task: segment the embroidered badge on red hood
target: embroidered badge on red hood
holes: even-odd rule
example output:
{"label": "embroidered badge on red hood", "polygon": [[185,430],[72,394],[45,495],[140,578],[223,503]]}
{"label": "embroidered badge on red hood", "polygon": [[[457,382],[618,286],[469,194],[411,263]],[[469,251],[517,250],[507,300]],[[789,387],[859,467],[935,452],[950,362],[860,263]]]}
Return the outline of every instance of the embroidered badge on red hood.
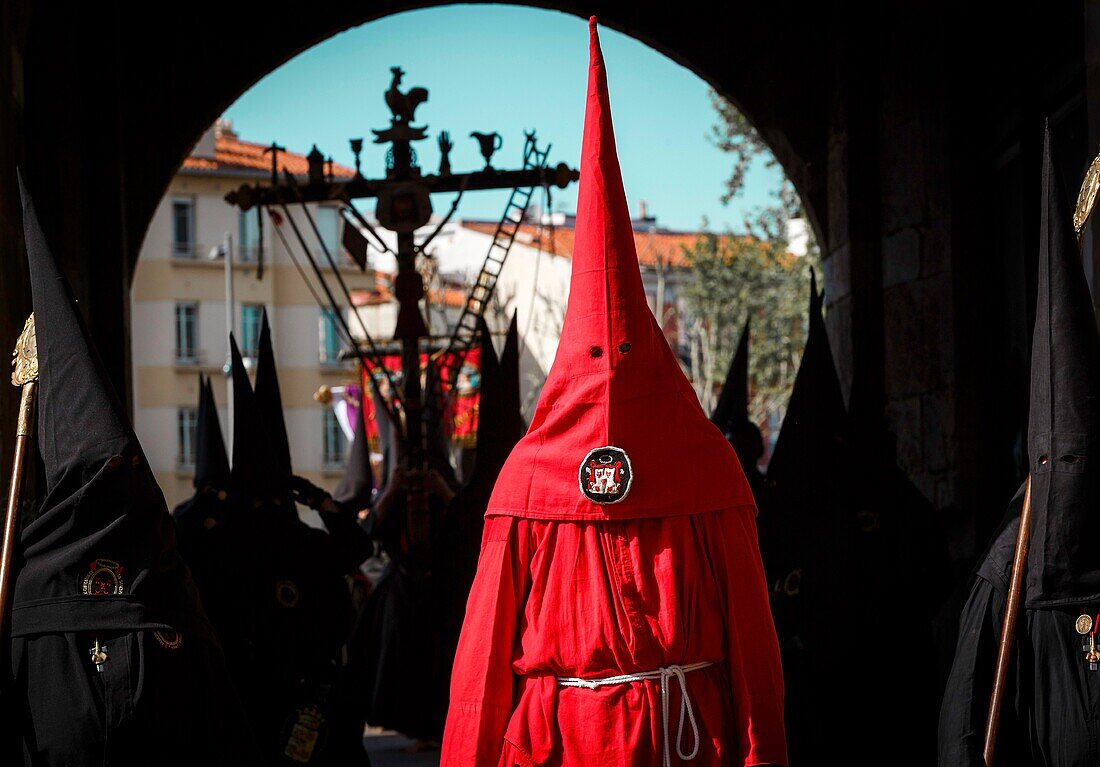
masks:
{"label": "embroidered badge on red hood", "polygon": [[527,433],[513,450],[497,482],[486,514],[546,519],[617,519],[685,515],[754,504],[752,495],[732,448],[707,417],[649,308],[642,283],[629,213],[616,153],[604,65],[594,17],[590,21],[590,65],[570,294],[558,350]]}

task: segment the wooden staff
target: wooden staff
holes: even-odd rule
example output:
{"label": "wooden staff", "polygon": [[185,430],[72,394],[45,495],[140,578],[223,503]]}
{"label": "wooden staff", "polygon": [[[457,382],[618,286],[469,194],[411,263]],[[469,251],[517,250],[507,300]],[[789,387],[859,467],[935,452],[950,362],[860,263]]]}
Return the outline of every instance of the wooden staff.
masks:
{"label": "wooden staff", "polygon": [[1031,530],[1031,477],[1029,473],[1025,488],[1023,507],[1021,512],[1009,587],[998,650],[994,681],[986,726],[983,752],[985,767],[993,767],[994,753],[1005,693],[1006,680],[1011,662],[1011,656],[1024,585]]}
{"label": "wooden staff", "polygon": [[21,401],[18,415],[13,465],[4,524],[2,548],[0,552],[0,636],[3,636],[4,624],[7,613],[7,601],[10,589],[12,559],[17,537],[17,525],[26,448],[33,425],[33,416],[38,374],[34,319],[32,314],[28,318],[13,353],[12,384],[21,388]]}

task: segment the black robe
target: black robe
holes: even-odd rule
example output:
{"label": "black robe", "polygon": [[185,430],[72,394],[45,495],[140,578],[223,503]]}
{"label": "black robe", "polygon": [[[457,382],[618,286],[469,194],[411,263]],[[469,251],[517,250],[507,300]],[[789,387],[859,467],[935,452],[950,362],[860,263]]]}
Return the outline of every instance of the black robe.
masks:
{"label": "black robe", "polygon": [[[372,527],[372,532],[390,558],[366,600],[356,622],[349,646],[349,675],[356,694],[360,714],[370,725],[394,730],[411,738],[432,741],[441,740],[446,713],[450,661],[446,660],[444,622],[448,606],[443,595],[447,592],[446,578],[434,568],[426,572],[411,563],[403,547],[405,506],[403,497],[394,501],[386,525]],[[429,512],[432,517],[432,551],[438,553],[440,546],[451,544],[439,535],[444,508],[440,500],[429,498]]]}
{"label": "black robe", "polygon": [[[1076,624],[1079,616],[1094,629],[1100,614],[1100,471],[1095,462],[1100,433],[1100,339],[1062,182],[1059,178],[1049,131],[1045,135],[1038,287],[1032,349],[1028,444],[1031,491],[1031,531],[1023,590],[995,758],[998,767],[1081,767],[1100,764],[1100,670],[1090,672]],[[981,766],[985,723],[1024,494],[1023,488],[1010,503],[1006,519],[980,563],[975,582],[962,615],[956,655],[941,708],[939,758],[941,767]]]}
{"label": "black robe", "polygon": [[[202,594],[214,593],[220,586],[221,578],[208,579],[216,564],[208,561],[212,553],[220,550],[215,541],[222,535],[218,527],[230,512],[228,497],[230,466],[222,436],[211,384],[200,376],[200,395],[196,428],[197,453],[194,482],[195,494],[177,506],[172,512],[180,555],[189,566]],[[209,545],[212,540],[215,544],[212,549]]]}
{"label": "black robe", "polygon": [[193,564],[210,616],[222,639],[231,674],[241,692],[253,731],[268,764],[364,765],[368,762],[361,740],[363,725],[351,705],[344,675],[343,654],[352,622],[350,591],[344,575],[355,570],[364,555],[357,542],[368,541],[351,514],[321,514],[334,534],[309,527],[300,521],[291,495],[285,427],[281,425],[281,405],[270,353],[270,338],[265,321],[261,334],[262,363],[256,387],[266,398],[259,403],[248,381],[236,342],[231,343],[234,393],[234,453],[228,508],[217,525],[203,531],[203,557]]}
{"label": "black robe", "polygon": [[[1079,614],[1088,613],[1095,622],[1100,604],[1023,610],[1019,617],[998,739],[997,767],[1089,767],[1100,764],[1100,672],[1089,671],[1082,652],[1083,638],[1074,627]],[[997,584],[977,575],[959,623],[959,637],[955,661],[944,694],[939,723],[939,767],[983,767],[984,734],[1006,599],[1007,574]]]}
{"label": "black robe", "polygon": [[[772,609],[783,658],[788,742],[791,764],[815,764],[835,752],[838,733],[853,735],[843,749],[846,764],[874,765],[887,753],[891,764],[922,767],[934,760],[933,734],[938,691],[931,622],[946,591],[949,559],[930,504],[898,468],[889,436],[853,439],[821,311],[822,299],[812,284],[808,340],[769,469],[760,520],[762,553],[772,589]],[[904,695],[897,692],[894,669],[905,678]]]}
{"label": "black robe", "polygon": [[[123,409],[112,389],[35,215],[25,189],[23,211],[41,372],[37,446],[43,458],[47,491],[38,518],[23,531],[16,556],[10,627],[10,674],[0,690],[1,762],[11,764],[103,767],[121,765],[259,764],[259,758],[236,691],[229,681],[221,649],[200,604],[196,588],[178,554],[170,515]],[[89,654],[98,644],[105,655],[99,671]]]}

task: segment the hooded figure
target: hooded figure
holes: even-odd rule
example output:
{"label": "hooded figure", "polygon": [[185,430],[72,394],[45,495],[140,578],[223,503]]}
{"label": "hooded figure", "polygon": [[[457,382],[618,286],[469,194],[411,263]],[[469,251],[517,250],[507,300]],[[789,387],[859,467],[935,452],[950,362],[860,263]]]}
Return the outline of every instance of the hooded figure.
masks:
{"label": "hooded figure", "polygon": [[28,765],[132,765],[257,764],[258,760],[239,700],[227,677],[222,652],[205,615],[187,569],[177,553],[171,517],[129,421],[111,387],[38,222],[32,201],[20,180],[40,373],[38,443],[45,470],[46,493],[37,519],[23,531],[17,558],[11,618],[10,679],[2,694],[6,732],[21,735],[23,761]]}
{"label": "hooded figure", "polygon": [[[1096,638],[1100,607],[1100,519],[1095,512],[1100,501],[1100,467],[1094,468],[1100,421],[1100,342],[1089,291],[1071,226],[1071,216],[1056,169],[1049,130],[1045,137],[1037,308],[1033,337],[1029,429],[1032,525],[1022,609],[1018,619],[997,746],[997,767],[1081,767],[1100,763],[1100,741],[1097,737],[1096,701],[1100,699],[1100,671],[1087,654]],[[1009,505],[1005,521],[982,562],[960,621],[959,642],[940,713],[939,760],[941,767],[982,766],[984,731],[1023,498],[1022,488]]]}
{"label": "hooded figure", "polygon": [[[437,495],[429,494],[431,566],[425,570],[408,562],[404,486],[392,477],[378,497],[366,524],[390,558],[362,608],[351,641],[349,668],[364,717],[373,726],[395,730],[420,741],[440,740],[447,704],[447,688],[454,643],[448,637],[447,626],[454,608],[461,609],[470,578],[465,576],[464,564],[471,549],[476,559],[477,522],[452,509],[459,496],[448,498],[449,508]],[[439,391],[437,366],[429,358],[426,373],[424,420],[428,446],[427,465],[449,489],[454,477],[447,450],[442,403],[432,395]],[[380,397],[375,397],[376,418],[388,421]],[[380,436],[394,434],[379,420]]]}
{"label": "hooded figure", "polygon": [[264,467],[265,483],[275,492],[284,496],[290,493],[289,481],[293,473],[289,438],[277,375],[269,321],[266,308],[262,311],[258,350],[254,395],[257,413],[263,433],[268,441],[267,448],[268,463]]}
{"label": "hooded figure", "polygon": [[751,320],[746,320],[734,355],[731,360],[723,387],[711,416],[711,421],[726,434],[729,430],[729,425],[739,418],[748,418],[749,390],[749,362],[748,358]]}
{"label": "hooded figure", "polygon": [[478,410],[475,462],[469,481],[458,492],[449,505],[444,521],[444,547],[440,553],[448,574],[441,585],[449,592],[442,600],[446,607],[446,633],[449,658],[453,657],[464,615],[467,597],[475,574],[484,525],[484,516],[494,486],[507,456],[522,435],[518,430],[523,421],[519,409],[518,376],[518,339],[514,335],[514,319],[499,363],[489,331],[483,319],[479,318],[481,373]]}
{"label": "hooded figure", "polygon": [[199,398],[195,431],[196,457],[194,480],[195,495],[172,510],[181,555],[190,566],[202,555],[204,536],[210,535],[216,526],[221,523],[228,509],[228,497],[230,468],[210,381],[200,375]]}
{"label": "hooded figure", "polygon": [[[255,387],[252,391],[235,343],[232,348],[236,424],[234,430],[234,473],[240,461],[245,523],[239,529],[244,536],[237,546],[249,549],[252,569],[237,576],[249,588],[255,621],[248,627],[250,643],[241,656],[250,694],[249,702],[263,748],[274,762],[337,765],[366,763],[361,741],[363,724],[350,702],[344,674],[343,657],[353,618],[349,588],[345,579],[370,552],[370,543],[353,513],[338,508],[324,492],[292,474],[289,437],[285,423],[269,325],[265,312],[261,323]],[[294,496],[313,498],[328,532],[313,528],[299,520]]]}
{"label": "hooded figure", "polygon": [[761,520],[761,539],[767,541],[765,565],[772,594],[772,610],[782,652],[787,704],[787,739],[793,764],[820,759],[822,739],[835,736],[836,729],[821,723],[836,708],[812,697],[818,694],[836,694],[841,665],[832,655],[842,649],[844,633],[833,629],[844,622],[839,613],[847,584],[843,551],[846,513],[850,505],[847,461],[844,457],[847,416],[822,313],[823,293],[818,292],[815,274],[811,273],[807,340],[778,438],[769,462],[766,485],[767,510]]}
{"label": "hooded figure", "polygon": [[750,321],[746,320],[735,354],[731,361],[719,399],[711,416],[711,420],[725,435],[737,454],[754,495],[759,506],[763,507],[762,497],[764,486],[764,477],[757,467],[765,452],[762,435],[759,428],[750,419],[748,414],[749,396],[749,358]]}
{"label": "hooded figure", "polygon": [[[786,685],[788,743],[792,764],[815,763],[834,750],[836,734],[857,722],[861,736],[846,747],[845,759],[852,764],[877,764],[893,742],[911,743],[903,753],[891,756],[895,764],[926,765],[932,756],[921,748],[931,727],[929,712],[934,709],[935,665],[930,636],[930,619],[938,607],[937,576],[949,569],[945,550],[936,551],[932,508],[898,467],[891,442],[883,437],[878,443],[854,439],[822,314],[823,299],[812,273],[807,342],[767,474],[767,510],[761,519],[761,540],[766,541],[765,562],[772,590],[772,608],[783,656]],[[897,644],[882,639],[897,631],[899,605],[905,614],[906,667],[913,672],[905,694],[886,707],[880,704],[893,693],[893,680],[881,674],[852,674],[852,668],[883,668],[897,658]],[[871,445],[865,457],[855,460],[849,445]]]}
{"label": "hooded figure", "polygon": [[[251,452],[255,456],[267,456],[262,468],[263,486],[273,493],[271,500],[277,507],[295,511],[287,516],[297,520],[294,503],[299,502],[319,512],[319,516],[330,536],[326,538],[308,537],[324,544],[318,553],[322,558],[321,570],[334,567],[342,574],[357,571],[358,565],[373,552],[369,537],[359,526],[356,512],[333,502],[332,496],[306,479],[293,474],[290,444],[278,379],[269,321],[265,309],[261,319],[254,397],[258,422],[266,439],[267,452],[255,447]],[[302,532],[295,524],[292,529]]]}
{"label": "hooded figure", "polygon": [[[782,672],[756,540],[754,501],[731,446],[707,419],[646,303],[615,149],[604,67],[594,18],[590,21],[591,55],[570,297],[556,357],[527,433],[508,457],[488,505],[482,549],[455,660],[442,765],[580,765],[603,764],[785,765]],[[661,439],[654,439],[654,423],[667,426]]]}
{"label": "hooded figure", "polygon": [[[231,385],[233,406],[232,441],[232,466],[230,476],[230,499],[236,513],[248,517],[263,506],[272,504],[278,493],[269,482],[268,473],[277,461],[271,447],[272,443],[263,424],[256,399],[243,358],[234,337],[230,333],[230,347]],[[279,497],[280,506],[284,500]]]}
{"label": "hooded figure", "polygon": [[336,489],[332,495],[334,501],[346,511],[355,514],[370,507],[373,498],[374,486],[374,478],[370,458],[371,452],[366,429],[365,410],[361,407],[356,410],[356,422],[353,439],[343,475]]}
{"label": "hooded figure", "polygon": [[400,438],[393,420],[387,412],[389,406],[386,401],[373,377],[366,376],[364,386],[364,392],[369,390],[372,402],[372,412],[378,437],[378,446],[382,459],[380,470],[379,494],[383,491],[390,481],[391,475],[400,463]]}
{"label": "hooded figure", "polygon": [[811,270],[811,288],[807,340],[780,431],[768,467],[768,484],[795,492],[800,484],[809,501],[818,489],[802,485],[806,471],[813,471],[816,479],[835,485],[837,475],[832,468],[845,464],[845,438],[848,428],[847,413],[822,312],[825,292],[818,292],[815,274]]}
{"label": "hooded figure", "polygon": [[502,362],[497,356],[489,328],[483,317],[479,318],[481,372],[478,399],[477,438],[474,468],[465,490],[480,494],[481,508],[479,515],[483,514],[497,476],[509,453],[521,435],[513,434],[516,428],[513,394],[507,388]]}
{"label": "hooded figure", "polygon": [[722,431],[739,458],[743,472],[748,481],[759,511],[757,522],[760,551],[769,584],[774,582],[776,566],[781,558],[782,539],[790,532],[780,528],[774,514],[770,513],[770,496],[763,473],[757,467],[765,452],[761,430],[749,419],[749,358],[750,320],[746,320],[741,336],[727,372],[727,376],[710,420]]}

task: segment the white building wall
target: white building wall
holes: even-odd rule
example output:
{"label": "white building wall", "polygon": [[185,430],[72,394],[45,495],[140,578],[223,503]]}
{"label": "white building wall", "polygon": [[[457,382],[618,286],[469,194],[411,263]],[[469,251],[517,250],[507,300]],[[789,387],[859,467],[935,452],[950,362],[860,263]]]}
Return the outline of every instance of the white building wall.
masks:
{"label": "white building wall", "polygon": [[303,368],[316,369],[320,363],[320,329],[321,309],[315,305],[286,305],[269,309],[269,320],[272,325],[272,335],[273,345],[280,370],[294,368]]}
{"label": "white building wall", "polygon": [[[504,316],[498,317],[487,311],[487,320],[493,332],[504,333],[511,315],[515,310],[521,339],[521,375],[524,399],[528,400],[539,390],[555,356],[568,296],[571,259],[544,252],[517,240],[513,245],[497,282],[496,295],[503,304]],[[469,282],[476,278],[492,240],[492,236],[462,226],[459,221],[440,257],[442,271],[463,273]]]}
{"label": "white building wall", "polygon": [[[136,374],[144,366],[172,366],[175,362],[175,301],[159,300],[146,302],[134,302],[131,308],[131,323],[133,330],[131,342],[132,357]],[[200,339],[205,335],[200,327]]]}
{"label": "white building wall", "polygon": [[[224,432],[231,430],[227,418],[228,386],[222,370],[227,356],[223,263],[207,259],[208,250],[221,244],[227,231],[236,245],[239,234],[238,211],[224,202],[225,193],[239,185],[240,178],[179,175],[155,211],[136,267],[132,308],[135,427],[170,504],[179,503],[191,493],[191,472],[178,466],[178,410],[196,405],[198,373],[212,377]],[[320,311],[268,219],[264,218],[265,276],[257,281],[255,265],[237,262],[234,274],[236,330],[240,333],[241,303],[263,303],[269,312],[295,471],[327,487],[334,487],[340,474],[322,465],[322,409],[311,397],[321,384],[336,385],[354,380],[354,365],[323,365],[320,359]],[[492,331],[503,335],[512,311],[516,309],[521,338],[521,378],[528,415],[555,355],[567,298],[571,259],[544,253],[522,240],[522,236],[515,243],[498,281],[497,294],[505,306],[499,316],[486,313]],[[448,223],[429,246],[443,275],[459,274],[471,281],[480,270],[492,238],[455,220]],[[180,365],[175,358],[175,306],[180,300],[198,303],[198,354],[194,364]],[[187,261],[173,257],[172,201],[178,198],[194,199],[197,260]],[[395,303],[360,307],[360,317],[378,342],[391,342],[396,319]],[[370,247],[371,268],[392,273],[397,268],[392,256]],[[324,262],[307,222],[299,212],[294,218],[324,266]],[[353,288],[368,286],[370,278],[350,269],[344,274]],[[437,312],[431,312],[432,331],[440,335],[449,330]],[[298,248],[289,221],[281,228],[294,249]],[[380,230],[390,248],[396,249],[395,235]],[[436,225],[434,221],[416,235],[424,239]],[[458,310],[452,306],[445,311],[453,323]],[[300,262],[312,282],[314,277],[307,264]],[[359,322],[349,312],[348,320],[354,329]],[[343,303],[344,299],[334,282],[332,290]]]}
{"label": "white building wall", "polygon": [[[486,312],[487,323],[495,334],[504,334],[512,312],[516,311],[521,340],[521,393],[530,410],[555,356],[568,294],[571,265],[570,258],[543,252],[517,237],[498,279],[495,295],[503,305],[503,314],[498,317],[491,311]],[[427,249],[437,259],[439,274],[460,278],[470,285],[482,267],[493,236],[464,226],[459,218],[446,224]],[[378,341],[390,341],[396,319],[396,307],[392,304],[362,307],[361,313],[371,335]],[[371,249],[371,267],[391,274],[396,268],[395,259],[390,254]],[[432,310],[428,317],[432,332],[438,334],[448,331],[438,311]],[[434,221],[416,233],[417,240],[427,237],[438,223]],[[389,248],[396,248],[396,238],[388,232],[379,231]],[[457,318],[458,309],[447,309],[451,323]],[[498,353],[502,341],[497,337]]]}
{"label": "white building wall", "polygon": [[[147,408],[142,411],[141,430],[137,433],[148,460],[155,471],[163,469],[175,469],[177,457],[177,407],[161,407]],[[168,500],[172,505],[173,499]]]}

